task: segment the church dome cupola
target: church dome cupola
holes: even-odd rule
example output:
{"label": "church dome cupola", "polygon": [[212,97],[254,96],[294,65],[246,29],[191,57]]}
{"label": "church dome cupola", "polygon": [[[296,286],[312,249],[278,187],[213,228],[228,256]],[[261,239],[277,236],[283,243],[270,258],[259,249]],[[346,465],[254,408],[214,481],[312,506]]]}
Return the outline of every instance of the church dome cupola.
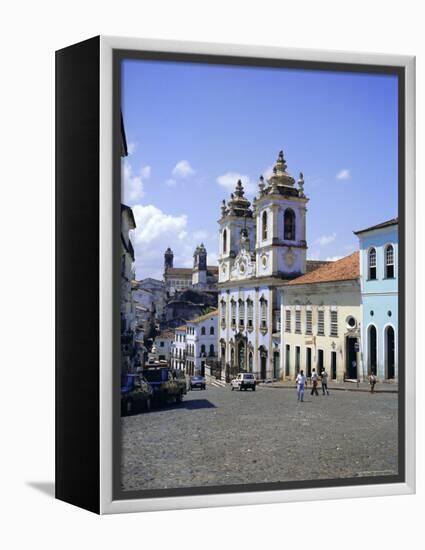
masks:
{"label": "church dome cupola", "polygon": [[252,217],[251,203],[247,199],[244,194],[244,188],[241,180],[239,179],[237,182],[236,187],[234,193],[231,193],[231,197],[226,206],[225,201],[223,201],[222,208],[222,217],[228,216],[243,217]]}
{"label": "church dome cupola", "polygon": [[268,178],[268,182],[269,186],[268,190],[276,191],[281,192],[286,190],[281,188],[293,188],[295,183],[295,179],[287,173],[287,166],[282,149],[278,155],[278,157],[275,166],[274,166],[272,175]]}

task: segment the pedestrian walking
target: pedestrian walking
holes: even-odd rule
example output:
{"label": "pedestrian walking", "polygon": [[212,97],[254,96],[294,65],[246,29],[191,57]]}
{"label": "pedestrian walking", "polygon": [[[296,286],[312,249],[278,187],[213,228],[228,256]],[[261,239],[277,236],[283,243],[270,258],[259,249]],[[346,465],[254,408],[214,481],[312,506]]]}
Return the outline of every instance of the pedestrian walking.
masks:
{"label": "pedestrian walking", "polygon": [[303,402],[304,400],[304,391],[306,383],[306,378],[303,372],[303,370],[301,370],[297,376],[296,380],[297,388],[297,400]]}
{"label": "pedestrian walking", "polygon": [[329,395],[328,386],[328,375],[325,368],[324,368],[321,373],[321,381],[322,391],[323,395]]}
{"label": "pedestrian walking", "polygon": [[316,396],[320,395],[318,393],[317,387],[318,383],[318,375],[315,369],[313,368],[311,377],[312,385],[311,395],[315,394]]}
{"label": "pedestrian walking", "polygon": [[369,377],[370,389],[371,387],[370,392],[373,393],[374,393],[375,390],[374,390],[376,383],[376,376],[373,374],[375,373],[371,373]]}

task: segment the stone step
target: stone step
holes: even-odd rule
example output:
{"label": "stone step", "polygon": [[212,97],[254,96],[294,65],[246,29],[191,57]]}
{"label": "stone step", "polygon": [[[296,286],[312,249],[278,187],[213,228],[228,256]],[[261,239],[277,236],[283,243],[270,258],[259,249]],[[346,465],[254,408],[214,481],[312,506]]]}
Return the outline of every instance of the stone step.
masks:
{"label": "stone step", "polygon": [[208,383],[212,386],[217,387],[226,387],[226,383],[224,381],[216,379],[216,380],[211,381]]}

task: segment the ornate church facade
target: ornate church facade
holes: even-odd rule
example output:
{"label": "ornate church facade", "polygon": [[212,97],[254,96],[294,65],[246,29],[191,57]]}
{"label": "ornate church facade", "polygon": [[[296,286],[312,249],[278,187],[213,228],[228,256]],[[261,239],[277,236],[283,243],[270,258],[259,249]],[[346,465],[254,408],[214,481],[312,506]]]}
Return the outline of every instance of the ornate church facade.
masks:
{"label": "ornate church facade", "polygon": [[245,196],[242,182],[238,181],[229,201],[223,201],[219,223],[219,350],[221,363],[227,372],[246,371],[253,372],[258,379],[280,378],[283,368],[283,358],[281,352],[280,313],[281,299],[279,289],[289,281],[305,273],[308,269],[306,257],[307,248],[306,235],[306,216],[308,199],[304,193],[304,180],[301,172],[297,182],[287,171],[287,166],[282,152],[280,152],[271,176],[266,181],[260,176],[257,195],[251,204]]}

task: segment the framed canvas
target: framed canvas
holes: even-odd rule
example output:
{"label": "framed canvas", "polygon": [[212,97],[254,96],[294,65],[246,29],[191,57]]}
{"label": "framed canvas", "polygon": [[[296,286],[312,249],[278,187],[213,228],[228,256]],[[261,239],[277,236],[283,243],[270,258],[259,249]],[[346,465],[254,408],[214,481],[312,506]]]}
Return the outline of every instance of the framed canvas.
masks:
{"label": "framed canvas", "polygon": [[56,52],[56,497],[97,513],[109,513],[413,493],[415,488],[414,309],[415,78],[414,57],[136,39],[100,36]]}

